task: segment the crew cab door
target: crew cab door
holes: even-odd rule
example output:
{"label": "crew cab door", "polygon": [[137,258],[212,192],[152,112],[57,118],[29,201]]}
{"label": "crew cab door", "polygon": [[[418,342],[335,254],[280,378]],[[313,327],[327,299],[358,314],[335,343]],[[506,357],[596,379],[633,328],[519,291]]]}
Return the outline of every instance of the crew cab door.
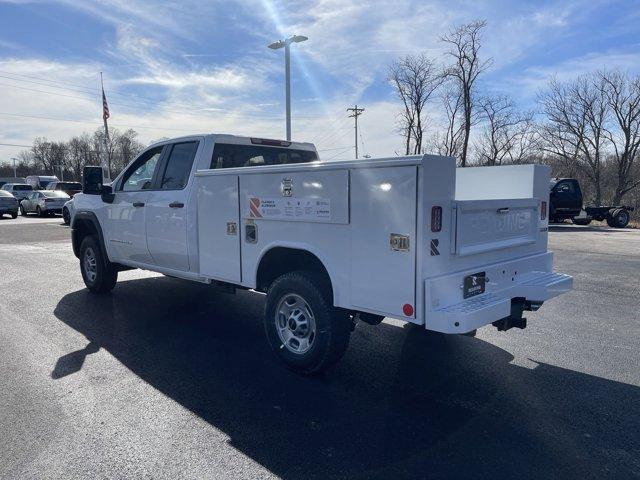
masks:
{"label": "crew cab door", "polygon": [[183,271],[189,271],[190,267],[187,240],[188,216],[190,212],[188,206],[191,181],[191,171],[200,141],[186,141],[168,145],[160,165],[156,184],[153,190],[149,192],[146,209],[146,232],[148,248],[156,266]]}
{"label": "crew cab door", "polygon": [[148,264],[154,263],[147,247],[146,228],[145,224],[146,210],[150,192],[156,179],[164,146],[159,146],[143,153],[127,170],[115,186],[114,201],[106,206],[107,213],[105,222],[107,245],[112,260]]}

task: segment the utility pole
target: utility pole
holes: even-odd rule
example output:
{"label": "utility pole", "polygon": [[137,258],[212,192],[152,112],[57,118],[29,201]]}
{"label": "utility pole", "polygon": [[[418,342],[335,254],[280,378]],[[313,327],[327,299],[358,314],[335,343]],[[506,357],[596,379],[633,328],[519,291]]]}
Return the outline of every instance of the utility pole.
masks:
{"label": "utility pole", "polygon": [[348,118],[354,118],[355,124],[355,158],[358,159],[358,116],[364,112],[365,108],[358,108],[357,104],[352,108],[347,108],[347,111],[353,113]]}

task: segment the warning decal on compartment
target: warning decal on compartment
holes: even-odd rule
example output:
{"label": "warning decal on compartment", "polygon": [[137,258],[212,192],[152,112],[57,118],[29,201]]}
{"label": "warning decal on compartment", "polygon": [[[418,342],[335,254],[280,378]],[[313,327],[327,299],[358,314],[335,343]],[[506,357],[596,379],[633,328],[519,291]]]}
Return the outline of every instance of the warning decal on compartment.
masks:
{"label": "warning decal on compartment", "polygon": [[294,198],[272,197],[249,197],[248,208],[249,218],[255,218],[308,221],[331,221],[331,204],[329,199],[307,198],[298,199]]}

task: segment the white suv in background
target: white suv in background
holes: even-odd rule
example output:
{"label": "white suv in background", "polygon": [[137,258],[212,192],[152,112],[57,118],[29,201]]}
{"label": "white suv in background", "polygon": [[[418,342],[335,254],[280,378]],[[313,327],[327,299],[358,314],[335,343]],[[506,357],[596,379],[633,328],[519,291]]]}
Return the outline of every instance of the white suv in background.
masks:
{"label": "white suv in background", "polygon": [[33,187],[31,185],[24,183],[7,183],[2,186],[2,190],[10,192],[19,202],[25,198],[33,191]]}

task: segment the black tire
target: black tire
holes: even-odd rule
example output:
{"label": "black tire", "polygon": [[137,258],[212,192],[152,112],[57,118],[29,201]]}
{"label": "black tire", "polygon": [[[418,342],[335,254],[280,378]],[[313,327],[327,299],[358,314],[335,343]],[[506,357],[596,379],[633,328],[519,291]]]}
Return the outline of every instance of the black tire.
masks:
{"label": "black tire", "polygon": [[80,247],[80,267],[83,279],[86,286],[91,292],[98,293],[106,293],[111,291],[116,285],[118,273],[116,268],[105,256],[96,237],[92,235],[88,235],[83,240]]}
{"label": "black tire", "polygon": [[628,211],[624,209],[619,209],[613,212],[611,222],[611,226],[615,228],[624,228],[628,225],[630,218]]}
{"label": "black tire", "polygon": [[36,207],[36,212],[39,217],[44,217],[44,214],[39,206]]}
{"label": "black tire", "polygon": [[18,215],[17,212],[12,212],[11,214],[11,218],[14,219],[16,219]]}
{"label": "black tire", "polygon": [[[276,279],[268,289],[264,317],[265,332],[270,345],[275,354],[291,369],[299,373],[310,374],[328,370],[342,358],[348,346],[351,329],[351,320],[348,315],[332,305],[331,296],[331,287],[322,275],[311,271],[297,271],[285,274]],[[289,308],[294,308],[288,318],[280,312]],[[308,350],[296,352],[296,344],[301,349],[308,343]],[[292,320],[297,325],[293,331],[290,327]],[[305,320],[307,327],[312,324],[315,328],[304,328]],[[303,305],[298,308],[300,298]],[[283,339],[289,333],[291,338]],[[306,317],[310,313],[311,321]],[[305,333],[309,337],[303,339]],[[297,324],[298,319],[303,320]],[[297,330],[299,335],[294,334]]]}
{"label": "black tire", "polygon": [[62,215],[64,224],[67,225],[71,224],[70,223],[70,214],[67,208],[63,208]]}
{"label": "black tire", "polygon": [[26,217],[27,215],[26,209],[25,209],[23,205],[20,205],[20,211],[21,215]]}
{"label": "black tire", "polygon": [[592,220],[590,217],[585,217],[581,218],[577,217],[574,217],[572,220],[573,224],[578,225],[585,226],[590,224]]}

